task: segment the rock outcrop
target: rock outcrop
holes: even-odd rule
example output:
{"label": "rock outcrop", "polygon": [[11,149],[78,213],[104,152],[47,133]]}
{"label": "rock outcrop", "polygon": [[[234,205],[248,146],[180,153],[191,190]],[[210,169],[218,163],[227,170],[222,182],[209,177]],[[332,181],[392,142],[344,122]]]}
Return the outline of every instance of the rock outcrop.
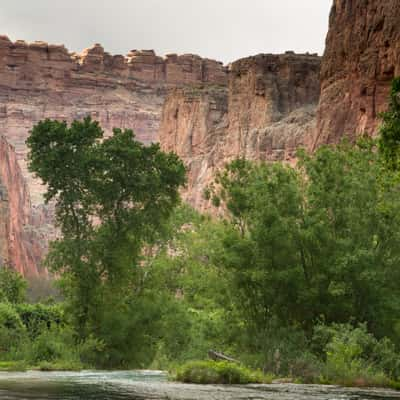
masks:
{"label": "rock outcrop", "polygon": [[[227,70],[221,63],[194,55],[169,55],[165,58],[159,57],[151,50],[132,51],[126,56],[111,56],[98,44],[80,54],[71,53],[63,46],[53,45],[42,42],[27,43],[23,41],[12,42],[5,36],[0,36],[0,132],[12,147],[13,160],[20,176],[14,178],[19,191],[8,185],[6,171],[0,180],[7,189],[10,210],[9,219],[14,223],[8,223],[10,240],[13,244],[7,260],[22,272],[37,274],[37,253],[46,248],[46,239],[54,235],[51,210],[42,203],[43,185],[28,172],[26,160],[27,150],[25,142],[33,125],[42,119],[51,118],[69,121],[90,115],[99,122],[108,135],[114,127],[133,128],[138,138],[145,143],[156,141],[163,103],[168,90],[177,86],[194,84],[227,85]],[[37,232],[42,239],[37,249],[30,248],[34,244],[24,239],[29,237],[28,231]],[[0,168],[8,168],[5,160],[0,158]]]}
{"label": "rock outcrop", "polygon": [[344,134],[354,138],[364,132],[370,135],[376,134],[379,121],[378,114],[387,108],[390,84],[393,77],[400,75],[400,27],[399,23],[400,7],[400,0],[335,0],[331,10],[329,31],[326,42],[326,50],[323,58],[321,74],[321,96],[318,114],[318,128],[317,135],[314,141],[314,148],[321,144],[338,142]]}
{"label": "rock outcrop", "polygon": [[228,123],[228,89],[223,87],[187,87],[173,90],[167,98],[163,110],[159,134],[160,143],[163,150],[176,152],[184,162],[188,169],[187,186],[182,194],[184,199],[194,206],[201,208],[206,206],[203,197],[203,191],[213,178],[217,167],[221,164],[225,145]]}
{"label": "rock outcrop", "polygon": [[164,59],[155,55],[154,51],[132,51],[126,56],[111,56],[98,44],[80,54],[70,54],[65,47],[39,42],[29,44],[23,41],[11,42],[6,36],[0,36],[0,130],[15,148],[24,175],[27,179],[34,205],[40,203],[43,189],[38,181],[33,180],[27,171],[25,141],[32,126],[40,120],[46,118],[64,119],[70,121],[90,115],[99,122],[106,132],[111,132],[114,127],[133,128],[139,140],[148,143],[156,140],[162,106],[167,89],[177,85],[203,83],[226,84],[226,69],[219,62],[202,58],[194,55],[169,55]]}
{"label": "rock outcrop", "polygon": [[[53,234],[51,210],[42,204],[43,186],[27,172],[25,140],[32,125],[44,118],[55,118],[69,121],[89,115],[100,122],[107,134],[115,127],[133,128],[139,139],[146,143],[159,140],[164,150],[176,152],[189,167],[188,186],[183,195],[193,205],[203,210],[210,205],[203,199],[203,191],[226,162],[241,156],[254,160],[293,162],[298,146],[313,149],[322,144],[338,142],[345,134],[353,138],[362,133],[375,134],[379,123],[379,112],[387,108],[390,84],[393,77],[400,74],[400,0],[333,0],[325,54],[322,61],[318,56],[307,54],[260,55],[239,60],[226,68],[219,62],[190,55],[158,57],[152,50],[133,50],[126,56],[111,56],[98,44],[80,54],[70,53],[63,47],[40,42],[29,44],[23,41],[11,42],[6,36],[0,36],[0,132],[3,136],[0,140],[0,258],[12,262],[20,271],[37,273],[37,261],[46,247],[46,239]],[[38,236],[40,245],[34,244]]]}
{"label": "rock outcrop", "polygon": [[0,136],[0,251],[0,265],[8,264],[18,270],[21,274],[35,276],[46,271],[40,268],[40,262],[42,255],[46,248],[46,233],[41,226],[40,222],[35,219],[35,212],[32,208],[29,195],[29,191],[19,166],[16,154],[12,146],[10,146],[4,137]]}
{"label": "rock outcrop", "polygon": [[8,192],[5,186],[0,183],[0,266],[7,264],[9,257],[9,230],[10,232],[9,225],[10,217],[8,199]]}
{"label": "rock outcrop", "polygon": [[260,55],[239,60],[230,66],[228,87],[189,87],[171,92],[164,105],[159,137],[161,145],[164,150],[176,152],[185,162],[188,168],[188,186],[183,194],[185,199],[198,208],[206,208],[210,205],[203,199],[203,191],[212,180],[217,170],[230,160],[237,157],[245,157],[252,160],[291,161],[297,148],[301,146],[310,147],[315,129],[315,108],[318,103],[320,90],[319,83],[320,59],[317,55],[298,55],[290,52],[282,55]]}

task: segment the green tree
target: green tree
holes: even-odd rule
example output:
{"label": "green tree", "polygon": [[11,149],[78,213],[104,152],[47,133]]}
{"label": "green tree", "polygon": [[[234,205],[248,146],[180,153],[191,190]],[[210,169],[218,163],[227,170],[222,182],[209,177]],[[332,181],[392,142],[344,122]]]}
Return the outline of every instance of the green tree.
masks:
{"label": "green tree", "polygon": [[[117,315],[121,322],[132,312],[138,312],[134,309],[137,302],[135,295],[141,293],[142,276],[146,272],[141,268],[144,249],[149,248],[166,233],[165,227],[172,211],[179,202],[178,189],[185,183],[185,168],[176,155],[163,153],[157,144],[146,146],[136,141],[132,130],[114,129],[112,137],[105,138],[98,123],[87,118],[82,121],[75,121],[69,126],[64,122],[49,120],[39,122],[32,130],[27,142],[29,149],[29,167],[47,186],[44,200],[55,202],[56,220],[63,236],[53,243],[47,260],[50,268],[63,276],[63,287],[80,337],[84,338],[92,334],[104,337],[110,348],[121,346],[130,334],[128,329],[118,332]],[[104,332],[112,315],[114,330]]]}
{"label": "green tree", "polygon": [[19,273],[12,269],[8,267],[0,267],[0,302],[9,302],[13,304],[21,303],[25,301],[26,297],[27,282]]}
{"label": "green tree", "polygon": [[225,227],[219,222],[200,214],[186,206],[177,208],[171,221],[171,238],[166,245],[148,260],[152,267],[147,277],[148,290],[159,293],[162,297],[162,313],[156,366],[163,369],[168,362],[178,362],[205,358],[210,348],[234,354],[239,342],[240,322],[237,310],[230,296],[230,276],[214,264],[215,254],[221,252],[221,241]]}
{"label": "green tree", "polygon": [[400,166],[400,77],[393,79],[390,96],[389,109],[381,114],[381,117],[383,122],[380,128],[379,150],[382,155],[387,167],[392,170],[398,170]]}
{"label": "green tree", "polygon": [[304,153],[299,154],[299,163],[297,169],[279,164],[252,163],[242,160],[232,162],[219,177],[217,183],[219,197],[228,212],[228,220],[231,227],[226,234],[219,264],[233,272],[238,302],[256,345],[268,351],[274,333],[286,329],[294,338],[293,329],[303,331],[311,338],[314,324],[320,319],[328,323],[353,321],[367,323],[370,330],[380,337],[386,335],[396,338],[400,306],[397,282],[400,277],[397,266],[400,262],[399,235],[400,201],[397,194],[399,188],[392,174],[384,171],[374,141],[365,139],[355,146],[345,143],[335,147],[324,146],[311,156]]}

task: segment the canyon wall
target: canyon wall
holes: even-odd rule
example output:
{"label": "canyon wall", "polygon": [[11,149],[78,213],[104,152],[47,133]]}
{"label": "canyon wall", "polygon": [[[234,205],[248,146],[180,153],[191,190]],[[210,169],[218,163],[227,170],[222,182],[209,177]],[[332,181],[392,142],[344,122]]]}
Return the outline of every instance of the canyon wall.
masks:
{"label": "canyon wall", "polygon": [[400,0],[335,0],[330,14],[329,31],[326,41],[326,47],[321,70],[321,98],[318,113],[318,128],[313,147],[326,143],[337,143],[344,134],[354,138],[364,132],[370,135],[376,134],[379,123],[378,114],[387,108],[389,91],[392,78],[400,75],[400,26],[399,22],[400,8]]}
{"label": "canyon wall", "polygon": [[379,121],[378,114],[387,107],[391,79],[400,73],[400,0],[333,0],[325,53],[322,60],[316,55],[287,53],[280,55],[263,54],[238,60],[226,68],[219,62],[192,55],[168,55],[163,59],[150,50],[133,50],[125,56],[109,54],[98,44],[80,54],[71,53],[63,47],[40,42],[29,44],[23,41],[11,42],[6,36],[0,36],[0,135],[0,204],[0,259],[11,263],[24,274],[37,274],[40,257],[46,250],[47,239],[54,236],[51,208],[42,204],[43,185],[27,171],[25,141],[33,125],[45,117],[71,121],[89,115],[100,122],[106,133],[110,134],[113,127],[133,128],[139,140],[148,143],[159,140],[163,149],[176,152],[188,167],[188,186],[183,193],[184,199],[200,209],[208,209],[209,203],[203,199],[203,191],[226,162],[238,157],[259,160],[293,162],[297,148],[304,147],[311,150],[322,144],[338,142],[345,134],[353,138],[362,133],[376,134]]}
{"label": "canyon wall", "polygon": [[47,239],[46,232],[41,225],[41,221],[34,219],[36,218],[30,203],[29,191],[19,166],[16,154],[13,148],[2,135],[0,138],[0,247],[0,265],[8,264],[18,270],[21,274],[33,276],[46,272],[40,268],[40,260],[47,247]]}
{"label": "canyon wall", "polygon": [[239,60],[230,65],[228,87],[193,86],[174,90],[168,96],[164,105],[159,137],[163,150],[176,152],[185,162],[188,168],[188,185],[182,196],[194,206],[204,210],[210,205],[203,198],[204,189],[209,185],[218,170],[227,162],[237,157],[244,157],[254,160],[291,161],[294,157],[296,149],[303,146],[310,147],[315,129],[315,110],[318,103],[320,90],[319,83],[320,59],[317,55],[287,53],[282,55],[263,54]]}
{"label": "canyon wall", "polygon": [[[172,88],[183,85],[199,84],[212,85],[227,85],[227,69],[219,62],[189,54],[180,56],[172,54],[163,58],[158,56],[151,50],[133,50],[126,56],[112,56],[97,44],[79,54],[71,53],[63,46],[53,45],[42,42],[27,43],[23,41],[12,42],[5,36],[0,36],[0,132],[3,136],[0,141],[0,181],[4,187],[8,202],[0,200],[0,255],[23,274],[38,274],[40,256],[46,249],[48,239],[55,236],[51,207],[44,206],[42,197],[44,186],[28,172],[26,160],[27,150],[25,142],[33,125],[45,118],[61,119],[69,122],[90,115],[99,122],[108,135],[114,127],[133,128],[138,139],[145,143],[156,141],[163,103],[167,92]],[[4,247],[4,230],[7,230],[6,240],[9,245]]]}
{"label": "canyon wall", "polygon": [[189,185],[183,196],[192,204],[205,209],[210,205],[202,199],[202,191],[209,183],[218,169],[227,161],[239,156],[254,160],[292,161],[298,146],[313,150],[322,144],[339,142],[344,135],[354,139],[361,134],[376,135],[380,124],[379,113],[387,109],[390,87],[393,77],[400,76],[400,0],[334,0],[331,11],[325,52],[321,65],[318,57],[288,53],[284,55],[261,55],[237,61],[230,66],[228,90],[211,91],[207,89],[187,90],[177,90],[167,98],[160,130],[160,139],[164,149],[176,151],[185,161],[189,169]]}
{"label": "canyon wall", "polygon": [[28,181],[33,203],[40,204],[43,188],[38,180],[33,180],[27,170],[25,141],[32,126],[40,120],[47,118],[62,119],[70,122],[88,115],[99,121],[104,130],[109,134],[114,127],[133,128],[138,139],[146,143],[156,141],[162,106],[167,90],[177,85],[201,83],[226,84],[226,69],[219,62],[202,58],[194,55],[168,55],[165,59],[157,56],[153,51],[132,51],[125,57],[117,55],[112,57],[98,44],[80,54],[69,53],[65,47],[39,42],[29,44],[23,41],[11,42],[6,36],[0,36],[0,131],[15,148],[22,171]]}

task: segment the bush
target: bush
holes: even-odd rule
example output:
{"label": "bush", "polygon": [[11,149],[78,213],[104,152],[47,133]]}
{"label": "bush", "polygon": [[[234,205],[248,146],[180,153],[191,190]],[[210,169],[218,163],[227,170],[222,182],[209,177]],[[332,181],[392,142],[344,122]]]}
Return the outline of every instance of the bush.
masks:
{"label": "bush", "polygon": [[339,384],[347,385],[366,386],[385,386],[389,385],[391,379],[397,379],[399,372],[399,365],[398,356],[395,351],[394,345],[387,339],[377,340],[372,334],[368,332],[365,324],[361,324],[355,327],[349,324],[335,324],[327,327],[321,326],[317,327],[315,336],[320,342],[322,337],[326,341],[325,348],[326,366],[325,364],[324,376],[327,381]]}
{"label": "bush", "polygon": [[206,384],[237,384],[260,383],[265,383],[271,380],[260,372],[249,370],[248,368],[229,362],[201,361],[193,361],[195,362],[190,362],[181,367],[176,374],[176,380],[187,383]]}
{"label": "bush", "polygon": [[53,363],[63,361],[80,361],[77,347],[76,347],[72,331],[67,328],[63,328],[55,326],[47,330],[44,330],[36,339],[31,342],[29,359],[33,365],[39,365],[43,362]]}
{"label": "bush", "polygon": [[289,361],[289,376],[293,378],[297,378],[301,380],[302,383],[317,383],[320,381],[321,371],[323,367],[323,363],[314,355],[309,352],[303,350],[303,353],[295,358]]}
{"label": "bush", "polygon": [[83,364],[78,361],[80,360],[63,360],[65,361],[60,361],[52,362],[44,361],[39,364],[38,367],[40,371],[78,371],[83,369]]}
{"label": "bush", "polygon": [[103,341],[92,336],[89,336],[86,340],[77,345],[77,350],[79,354],[81,362],[91,367],[96,366],[97,361],[98,361],[105,348],[105,345]]}
{"label": "bush", "polygon": [[19,304],[15,307],[31,338],[36,338],[45,329],[49,329],[54,326],[58,326],[64,322],[64,317],[62,307],[59,305],[47,305],[39,303],[35,304]]}
{"label": "bush", "polygon": [[9,302],[13,304],[17,304],[22,302],[25,300],[26,294],[27,283],[24,279],[19,273],[12,269],[8,267],[0,266],[0,302]]}
{"label": "bush", "polygon": [[7,303],[0,303],[0,353],[8,352],[14,347],[18,346],[26,336],[26,330],[18,314],[15,309],[11,304]]}

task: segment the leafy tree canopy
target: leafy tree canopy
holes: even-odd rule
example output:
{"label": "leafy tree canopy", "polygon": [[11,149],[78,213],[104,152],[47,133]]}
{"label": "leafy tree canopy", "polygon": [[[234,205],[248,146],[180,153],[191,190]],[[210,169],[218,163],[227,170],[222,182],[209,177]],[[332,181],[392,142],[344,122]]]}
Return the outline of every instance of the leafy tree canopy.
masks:
{"label": "leafy tree canopy", "polygon": [[[62,275],[64,292],[68,298],[78,331],[84,337],[95,332],[114,345],[114,353],[126,353],[117,349],[116,340],[122,347],[129,334],[128,327],[117,332],[118,321],[128,320],[127,313],[134,312],[136,302],[150,303],[149,301],[135,299],[135,293],[139,293],[143,273],[141,266],[144,248],[149,248],[166,233],[166,224],[174,208],[179,202],[179,188],[185,183],[185,168],[176,155],[162,152],[157,144],[146,146],[137,141],[131,130],[114,129],[112,136],[106,138],[98,123],[87,118],[82,121],[75,121],[69,126],[64,122],[46,120],[38,123],[33,129],[27,143],[29,150],[29,168],[48,186],[44,198],[55,203],[56,220],[63,236],[53,243],[47,261],[49,266]],[[112,321],[113,331],[107,330]],[[137,320],[144,319],[136,315]]]}
{"label": "leafy tree canopy", "polygon": [[312,157],[300,151],[298,168],[294,168],[280,164],[254,163],[243,160],[236,160],[228,166],[218,179],[218,193],[226,207],[231,227],[224,240],[225,251],[220,260],[220,264],[232,270],[236,279],[238,299],[250,326],[263,338],[268,330],[273,330],[278,326],[299,327],[310,334],[316,321],[343,323],[353,320],[361,323],[365,322],[376,335],[395,335],[400,307],[398,286],[400,255],[399,243],[400,237],[399,222],[400,210],[399,187],[393,174],[384,172],[374,140],[363,140],[355,146],[345,143],[335,147],[323,146]]}

